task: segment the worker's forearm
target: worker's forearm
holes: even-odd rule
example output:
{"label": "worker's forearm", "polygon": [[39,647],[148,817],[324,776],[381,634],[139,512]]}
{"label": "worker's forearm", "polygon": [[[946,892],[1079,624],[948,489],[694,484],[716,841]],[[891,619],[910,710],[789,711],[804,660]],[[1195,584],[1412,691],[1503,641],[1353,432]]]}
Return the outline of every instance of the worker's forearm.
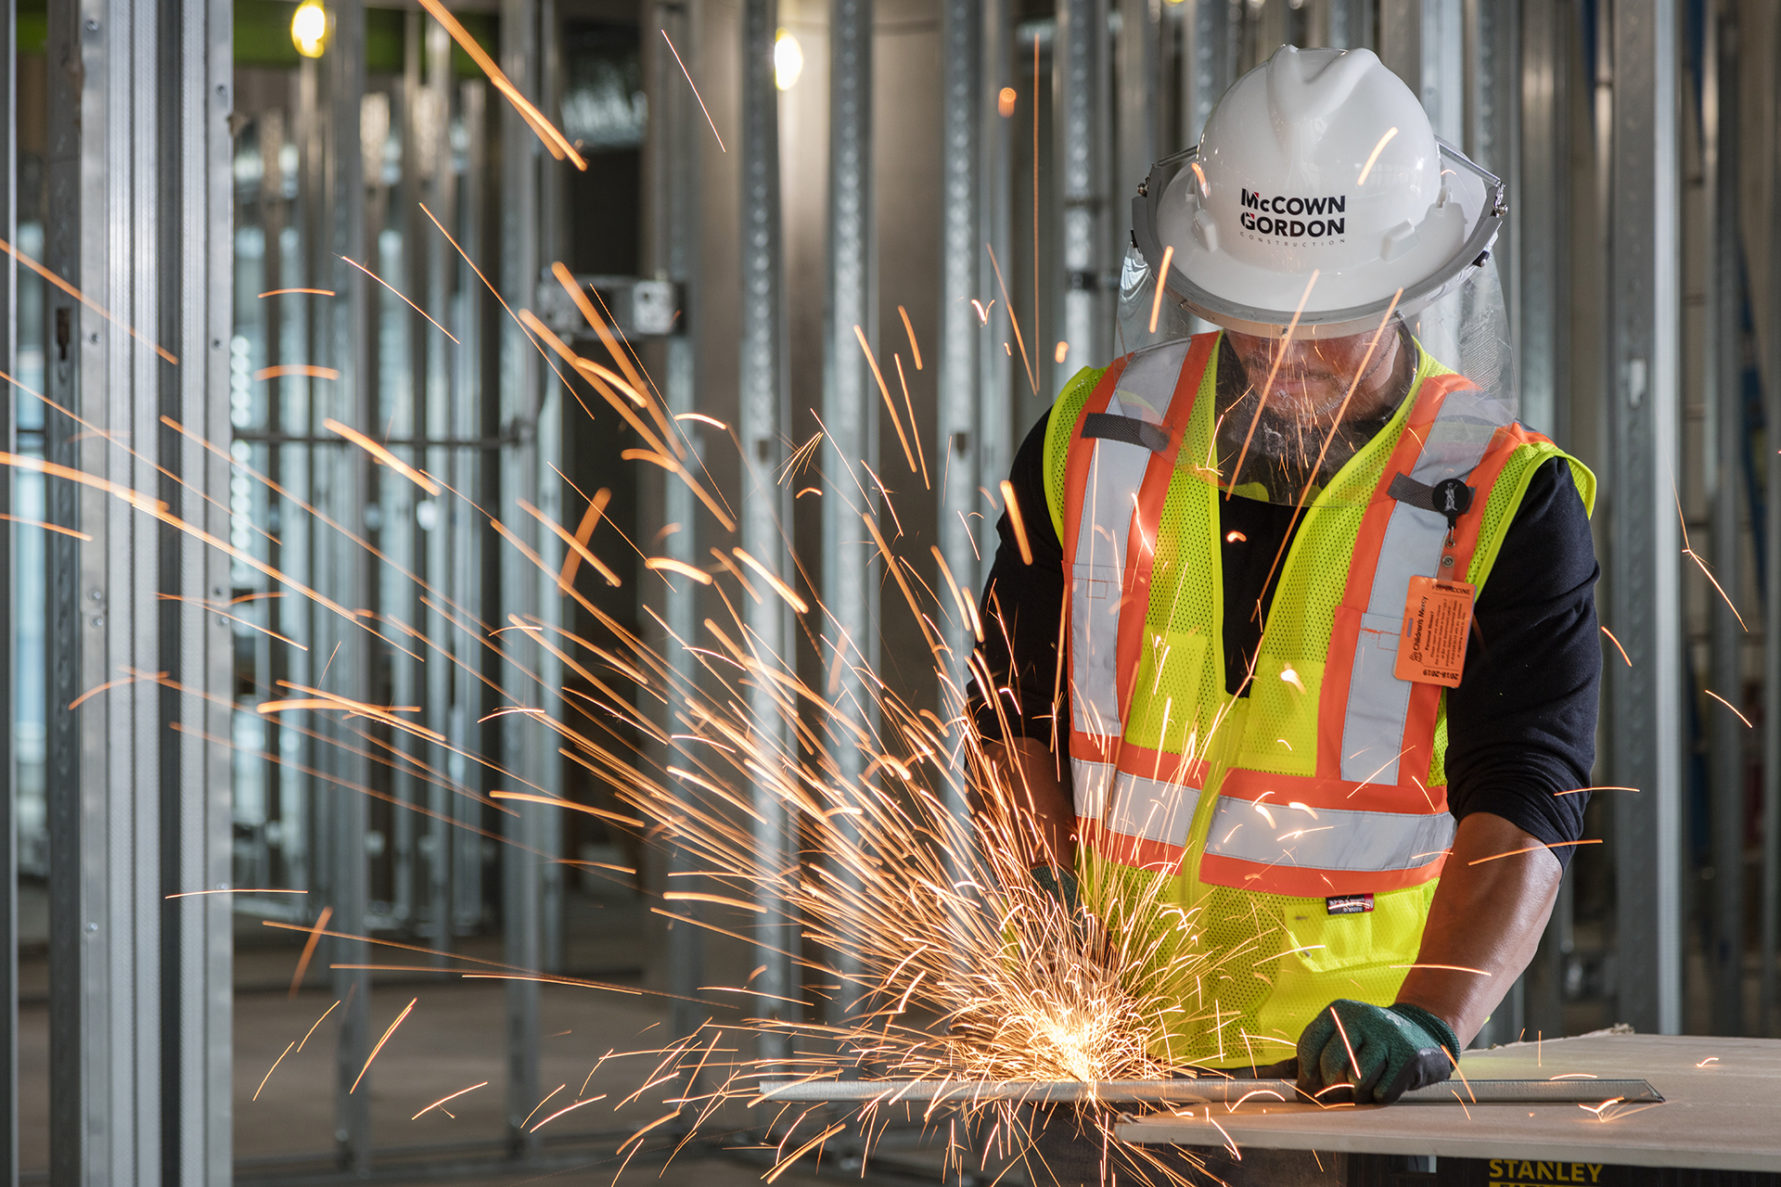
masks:
{"label": "worker's forearm", "polygon": [[985,754],[997,772],[994,788],[985,789],[985,798],[993,798],[998,809],[993,816],[1014,834],[1005,840],[1019,847],[1026,864],[1073,867],[1075,854],[1074,811],[1058,756],[1038,740],[1016,737],[1007,743],[986,743]]}
{"label": "worker's forearm", "polygon": [[1540,841],[1505,819],[1488,813],[1475,813],[1461,820],[1431,908],[1417,963],[1407,975],[1397,999],[1435,1013],[1453,1027],[1462,1048],[1469,1044],[1532,958],[1550,914],[1562,876],[1559,862]]}

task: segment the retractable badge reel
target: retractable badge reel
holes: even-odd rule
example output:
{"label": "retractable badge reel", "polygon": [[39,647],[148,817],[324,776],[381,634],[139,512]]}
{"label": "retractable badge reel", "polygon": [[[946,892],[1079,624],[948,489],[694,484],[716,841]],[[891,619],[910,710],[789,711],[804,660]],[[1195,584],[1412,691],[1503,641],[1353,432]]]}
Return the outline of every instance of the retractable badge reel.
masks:
{"label": "retractable badge reel", "polygon": [[1458,521],[1472,506],[1474,491],[1459,478],[1444,480],[1431,488],[1433,509],[1447,517],[1447,525],[1438,577],[1417,576],[1410,578],[1394,673],[1398,679],[1457,688],[1461,680],[1476,591],[1474,584],[1457,579],[1460,568],[1456,551]]}

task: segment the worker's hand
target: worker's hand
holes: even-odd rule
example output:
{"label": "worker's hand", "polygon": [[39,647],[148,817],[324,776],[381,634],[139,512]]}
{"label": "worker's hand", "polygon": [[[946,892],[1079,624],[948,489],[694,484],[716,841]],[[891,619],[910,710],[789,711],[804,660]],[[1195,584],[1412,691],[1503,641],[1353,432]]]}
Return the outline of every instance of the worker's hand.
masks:
{"label": "worker's hand", "polygon": [[[1343,998],[1326,1007],[1307,1027],[1298,1042],[1299,1090],[1314,1096],[1335,1085],[1350,1085],[1355,1103],[1393,1103],[1407,1091],[1443,1081],[1452,1073],[1459,1043],[1454,1032],[1445,1020],[1416,1006],[1400,1003],[1386,1008]],[[1317,1098],[1328,1103],[1334,1093]]]}

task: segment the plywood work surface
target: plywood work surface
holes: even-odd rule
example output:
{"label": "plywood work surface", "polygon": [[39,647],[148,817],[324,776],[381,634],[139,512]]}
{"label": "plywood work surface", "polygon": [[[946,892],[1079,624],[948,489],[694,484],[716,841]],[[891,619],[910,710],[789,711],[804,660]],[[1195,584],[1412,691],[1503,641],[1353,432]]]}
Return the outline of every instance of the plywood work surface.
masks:
{"label": "plywood work surface", "polygon": [[1228,1138],[1238,1145],[1328,1151],[1756,1171],[1781,1171],[1781,1041],[1707,1037],[1596,1035],[1467,1052],[1459,1065],[1465,1076],[1486,1079],[1586,1078],[1647,1080],[1665,1100],[1660,1104],[1553,1104],[1489,1105],[1470,1102],[1459,1076],[1451,1082],[1452,1106],[1332,1107],[1252,1100],[1234,1108],[1226,1104],[1158,1110],[1117,1127],[1123,1140],[1144,1144],[1225,1145]]}

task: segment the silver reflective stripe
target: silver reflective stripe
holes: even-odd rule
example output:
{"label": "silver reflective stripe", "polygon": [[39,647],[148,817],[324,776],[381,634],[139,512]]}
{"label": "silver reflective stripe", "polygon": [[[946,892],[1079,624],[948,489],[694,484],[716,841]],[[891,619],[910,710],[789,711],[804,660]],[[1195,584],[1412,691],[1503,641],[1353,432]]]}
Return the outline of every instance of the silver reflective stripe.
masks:
{"label": "silver reflective stripe", "polygon": [[1189,784],[1151,778],[1118,771],[1112,764],[1073,758],[1074,802],[1077,818],[1095,820],[1114,833],[1184,848],[1201,790]]}
{"label": "silver reflective stripe", "polygon": [[1139,837],[1180,847],[1184,846],[1199,797],[1199,789],[1185,784],[1148,778],[1120,771],[1114,782],[1110,812],[1102,819],[1108,829],[1125,836]]}
{"label": "silver reflective stripe", "polygon": [[[1090,735],[1118,737],[1124,733],[1118,706],[1117,656],[1127,544],[1139,494],[1152,452],[1143,446],[1107,439],[1072,442],[1072,448],[1092,448],[1083,494],[1071,580],[1070,667],[1073,728]],[[1175,390],[1190,344],[1177,342],[1132,356],[1105,411],[1159,425]],[[1142,616],[1147,608],[1139,603],[1132,611]]]}
{"label": "silver reflective stripe", "polygon": [[[1444,517],[1431,509],[1396,500],[1387,523],[1363,621],[1347,698],[1340,768],[1344,781],[1395,785],[1402,781],[1397,758],[1403,747],[1411,683],[1397,679],[1394,672],[1398,635],[1412,576],[1437,576],[1447,525]],[[1427,487],[1452,477],[1464,477],[1478,466],[1497,428],[1507,423],[1497,401],[1471,387],[1447,393],[1410,476]],[[1483,492],[1479,492],[1471,513],[1483,514]]]}
{"label": "silver reflective stripe", "polygon": [[1105,815],[1110,789],[1117,772],[1113,764],[1077,758],[1072,758],[1073,802],[1077,819],[1101,820]]}
{"label": "silver reflective stripe", "polygon": [[1287,804],[1223,798],[1217,802],[1206,844],[1206,853],[1266,865],[1328,870],[1377,872],[1413,869],[1428,864],[1450,847],[1456,824],[1447,811],[1424,815],[1326,809],[1295,808]]}

